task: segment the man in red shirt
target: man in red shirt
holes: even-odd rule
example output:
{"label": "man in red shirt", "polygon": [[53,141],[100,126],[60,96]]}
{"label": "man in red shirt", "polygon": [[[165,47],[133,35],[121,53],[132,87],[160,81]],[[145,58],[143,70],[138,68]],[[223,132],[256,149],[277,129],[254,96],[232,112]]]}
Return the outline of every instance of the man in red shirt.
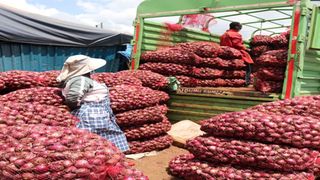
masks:
{"label": "man in red shirt", "polygon": [[229,24],[230,28],[230,29],[225,32],[220,38],[220,45],[223,46],[228,46],[239,50],[242,54],[242,59],[246,62],[247,66],[246,80],[246,84],[249,85],[250,84],[251,64],[253,64],[254,63],[251,57],[247,51],[248,51],[243,42],[242,35],[238,32],[242,29],[242,25],[238,22],[233,22]]}

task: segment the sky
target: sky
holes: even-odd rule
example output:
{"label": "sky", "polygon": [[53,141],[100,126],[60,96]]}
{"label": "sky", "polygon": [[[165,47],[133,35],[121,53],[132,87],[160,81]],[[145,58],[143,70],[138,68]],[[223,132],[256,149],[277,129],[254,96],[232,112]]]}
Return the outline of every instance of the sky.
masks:
{"label": "sky", "polygon": [[[129,34],[133,34],[133,29],[134,29],[132,25],[135,17],[137,6],[144,0],[0,0],[0,4],[2,4],[23,10],[34,13],[36,13],[47,16],[57,18],[62,20],[74,22],[87,25],[94,27],[102,22],[105,29],[115,30],[115,31]],[[220,34],[220,33],[224,32],[227,27],[228,29],[228,22],[219,22],[211,28],[212,32]],[[250,37],[252,30],[248,30],[244,29],[243,33],[246,38]],[[165,20],[160,20],[167,22],[177,22],[178,18],[172,18]],[[246,17],[241,19],[247,19]],[[317,1],[318,5],[320,2]]]}
{"label": "sky", "polygon": [[106,29],[115,30],[119,32],[131,34],[133,33],[133,26],[132,26],[135,16],[137,7],[143,0],[0,0],[0,4],[2,4],[26,11],[60,19],[64,20],[88,25],[93,27],[103,21],[103,27]]}

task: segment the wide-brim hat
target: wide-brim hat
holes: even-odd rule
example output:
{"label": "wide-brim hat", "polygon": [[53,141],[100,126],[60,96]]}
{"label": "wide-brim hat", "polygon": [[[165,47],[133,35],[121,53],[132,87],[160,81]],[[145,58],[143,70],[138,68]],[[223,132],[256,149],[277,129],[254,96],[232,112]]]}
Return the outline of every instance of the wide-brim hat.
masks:
{"label": "wide-brim hat", "polygon": [[103,59],[93,58],[83,55],[74,55],[76,56],[71,56],[65,61],[64,65],[60,74],[57,78],[57,81],[60,82],[64,81],[70,78],[83,75],[89,73],[102,67],[105,65],[106,65],[106,61]]}

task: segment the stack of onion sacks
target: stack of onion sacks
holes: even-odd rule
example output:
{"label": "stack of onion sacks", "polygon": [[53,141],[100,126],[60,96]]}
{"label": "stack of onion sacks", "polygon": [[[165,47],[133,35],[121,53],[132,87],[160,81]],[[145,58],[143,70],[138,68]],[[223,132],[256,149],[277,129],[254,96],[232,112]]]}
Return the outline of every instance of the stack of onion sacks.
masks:
{"label": "stack of onion sacks", "polygon": [[[182,78],[183,83],[180,85],[187,87],[192,87],[196,86],[203,87],[236,87],[245,85],[245,73],[244,69],[246,65],[242,60],[242,54],[236,49],[229,47],[221,46],[213,42],[190,42],[186,43],[179,43],[174,46],[154,51],[148,51],[141,55],[141,61],[142,63],[138,69],[152,71],[167,76],[186,76]],[[199,83],[193,84],[185,81],[187,78],[196,78]],[[232,79],[227,83],[217,79]],[[233,82],[237,82],[234,85]]]}
{"label": "stack of onion sacks", "polygon": [[262,92],[269,92],[280,93],[282,89],[283,83],[285,76],[285,70],[287,63],[287,59],[288,43],[289,37],[285,34],[274,36],[273,37],[264,35],[258,35],[254,36],[251,42],[251,46],[252,50],[251,52],[255,62],[254,67],[254,72],[256,80],[254,84],[255,89]]}
{"label": "stack of onion sacks", "polygon": [[167,107],[163,104],[168,101],[169,97],[165,92],[149,89],[151,88],[143,87],[124,85],[123,85],[110,88],[110,96],[112,108],[116,115],[117,123],[124,132],[129,142],[130,151],[126,152],[128,154],[132,154],[164,149],[170,146],[172,142],[172,138],[165,133],[171,129],[171,125],[167,118],[166,119]]}
{"label": "stack of onion sacks", "polygon": [[70,112],[64,109],[53,106],[45,105],[41,104],[23,103],[18,103],[9,101],[7,102],[0,102],[0,124],[11,126],[27,124],[42,124],[52,126],[75,127],[79,121],[77,117],[73,116]]}
{"label": "stack of onion sacks", "polygon": [[[187,149],[193,154],[192,156],[178,157],[171,162],[170,166],[170,171],[175,175],[188,179],[189,175],[197,178],[202,177],[209,179],[214,179],[225,175],[231,179],[240,179],[246,177],[254,177],[258,178],[265,175],[272,177],[279,176],[275,179],[290,179],[289,177],[301,179],[314,179],[313,174],[317,176],[320,175],[320,152],[319,154],[320,146],[319,140],[320,134],[320,124],[317,114],[307,111],[299,115],[306,108],[311,108],[311,111],[316,109],[319,98],[316,96],[312,97],[300,97],[295,99],[268,103],[240,112],[233,112],[219,115],[206,120],[201,121],[201,129],[207,134],[187,141]],[[231,178],[225,174],[226,171],[232,174]],[[302,101],[311,101],[308,103],[302,103]]]}
{"label": "stack of onion sacks", "polygon": [[6,179],[25,179],[29,180],[34,179],[90,179],[94,180],[111,179],[148,179],[143,174],[131,169],[124,160],[124,155],[110,142],[99,136],[77,128],[70,128],[39,125],[25,125],[21,126],[0,127],[0,177]]}

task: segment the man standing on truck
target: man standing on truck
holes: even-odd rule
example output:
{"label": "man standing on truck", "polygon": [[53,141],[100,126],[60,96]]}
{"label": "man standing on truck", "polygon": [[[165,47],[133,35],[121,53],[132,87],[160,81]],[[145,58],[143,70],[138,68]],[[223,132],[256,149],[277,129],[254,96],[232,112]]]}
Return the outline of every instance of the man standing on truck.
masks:
{"label": "man standing on truck", "polygon": [[246,48],[243,42],[242,35],[239,33],[242,28],[242,25],[238,22],[233,22],[228,26],[230,27],[220,38],[220,45],[223,46],[228,46],[239,50],[242,54],[242,58],[245,62],[247,64],[246,79],[246,85],[248,85],[250,84],[251,64],[253,64],[254,63],[251,57],[247,51],[249,51],[250,50]]}

